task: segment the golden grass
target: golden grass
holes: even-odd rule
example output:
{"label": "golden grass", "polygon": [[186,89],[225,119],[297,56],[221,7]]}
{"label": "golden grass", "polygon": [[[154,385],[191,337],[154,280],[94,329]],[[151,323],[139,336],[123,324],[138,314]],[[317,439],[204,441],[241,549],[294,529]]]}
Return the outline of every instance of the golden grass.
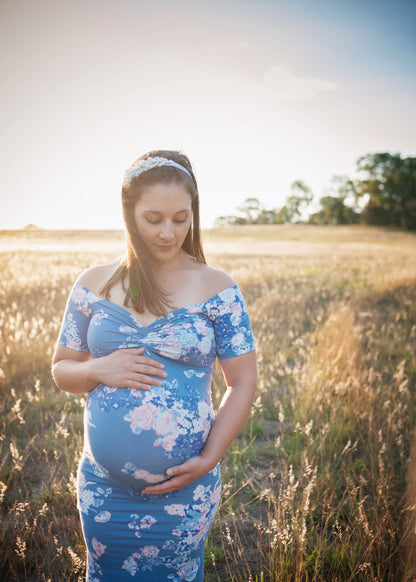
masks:
{"label": "golden grass", "polygon": [[[415,426],[416,235],[376,228],[285,226],[281,227],[240,227],[204,233],[210,263],[231,273],[243,288],[250,310],[258,348],[260,377],[256,401],[249,422],[223,460],[224,491],[221,509],[207,544],[206,581],[407,581],[416,579],[415,528],[416,518],[416,454],[412,437]],[[62,393],[53,385],[48,368],[68,291],[78,273],[91,264],[114,259],[123,251],[121,232],[60,233],[43,231],[32,233],[0,233],[0,344],[1,422],[0,501],[2,510],[0,580],[78,581],[84,579],[85,555],[75,503],[74,475],[81,448],[83,398]],[[217,369],[213,383],[214,399],[218,402],[224,385]]]}

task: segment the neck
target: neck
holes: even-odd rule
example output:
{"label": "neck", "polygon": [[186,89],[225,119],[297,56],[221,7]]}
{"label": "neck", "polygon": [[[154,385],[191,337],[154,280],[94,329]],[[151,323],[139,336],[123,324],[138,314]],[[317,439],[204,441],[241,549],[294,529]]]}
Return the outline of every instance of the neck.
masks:
{"label": "neck", "polygon": [[181,270],[187,266],[188,262],[191,257],[186,252],[182,250],[173,258],[171,260],[161,261],[154,260],[152,264],[153,269],[155,274],[158,278],[164,274],[174,273]]}

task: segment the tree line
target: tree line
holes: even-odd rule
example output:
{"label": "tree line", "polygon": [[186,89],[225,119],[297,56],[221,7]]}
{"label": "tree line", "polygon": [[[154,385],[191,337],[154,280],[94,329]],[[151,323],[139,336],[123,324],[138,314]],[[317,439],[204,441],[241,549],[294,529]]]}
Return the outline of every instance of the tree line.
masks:
{"label": "tree line", "polygon": [[279,208],[266,209],[256,197],[247,197],[243,205],[237,208],[238,215],[218,217],[214,226],[253,224],[270,224],[303,223],[326,225],[364,224],[390,226],[408,230],[416,230],[416,157],[403,157],[398,153],[379,152],[366,154],[356,161],[357,178],[353,179],[346,176],[333,176],[330,185],[319,199],[317,207],[314,195],[309,187],[301,180],[293,182],[284,204]]}

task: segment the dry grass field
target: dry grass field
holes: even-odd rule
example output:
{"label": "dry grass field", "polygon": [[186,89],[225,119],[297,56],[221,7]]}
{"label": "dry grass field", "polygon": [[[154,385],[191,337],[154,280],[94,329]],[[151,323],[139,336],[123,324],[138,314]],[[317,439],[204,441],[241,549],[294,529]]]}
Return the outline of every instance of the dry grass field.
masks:
{"label": "dry grass field", "polygon": [[[409,582],[416,579],[416,450],[412,447],[416,418],[416,234],[362,227],[257,226],[205,232],[205,245],[210,263],[229,272],[242,287],[249,307],[257,343],[260,375],[257,396],[249,421],[222,461],[224,492],[220,511],[209,538],[206,556],[206,582],[386,581]],[[84,580],[85,554],[75,502],[74,478],[82,444],[82,411],[85,398],[60,392],[50,377],[50,362],[68,292],[79,273],[88,266],[116,258],[123,252],[123,236],[116,232],[21,232],[0,232],[0,423],[0,499],[2,515],[0,537],[0,580],[11,581],[73,582]],[[217,369],[213,383],[214,399],[218,403],[224,385]]]}

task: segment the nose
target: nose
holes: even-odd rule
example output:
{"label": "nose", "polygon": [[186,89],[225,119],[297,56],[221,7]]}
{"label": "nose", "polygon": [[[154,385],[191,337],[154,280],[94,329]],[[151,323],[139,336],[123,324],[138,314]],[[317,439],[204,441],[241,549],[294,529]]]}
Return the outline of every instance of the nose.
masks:
{"label": "nose", "polygon": [[163,223],[162,229],[160,233],[160,238],[164,240],[169,240],[173,238],[174,236],[173,225],[168,222],[164,222],[166,223]]}

